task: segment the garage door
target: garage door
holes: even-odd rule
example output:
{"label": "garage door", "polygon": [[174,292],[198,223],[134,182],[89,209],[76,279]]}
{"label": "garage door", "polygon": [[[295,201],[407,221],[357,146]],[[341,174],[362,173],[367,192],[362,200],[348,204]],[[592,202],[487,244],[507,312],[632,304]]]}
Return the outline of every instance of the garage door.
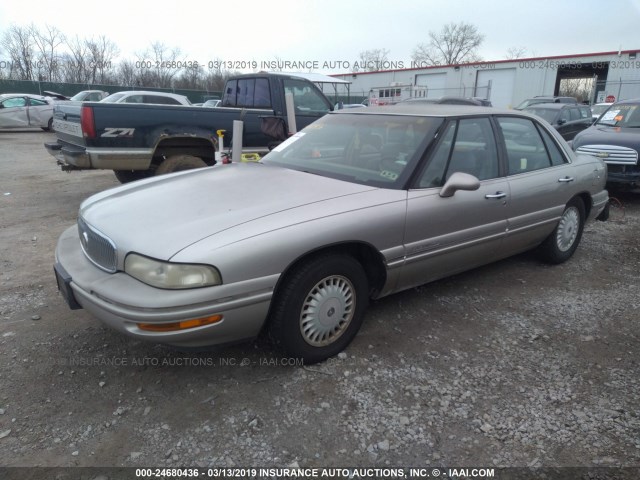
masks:
{"label": "garage door", "polygon": [[446,95],[445,84],[446,86],[446,71],[445,73],[429,74],[422,74],[416,75],[416,80],[415,84],[421,86],[427,86],[427,98],[438,98]]}
{"label": "garage door", "polygon": [[488,93],[488,97],[494,107],[505,108],[511,108],[515,78],[515,69],[503,69],[499,70],[479,70],[477,74],[476,85],[476,91],[475,96],[486,98]]}

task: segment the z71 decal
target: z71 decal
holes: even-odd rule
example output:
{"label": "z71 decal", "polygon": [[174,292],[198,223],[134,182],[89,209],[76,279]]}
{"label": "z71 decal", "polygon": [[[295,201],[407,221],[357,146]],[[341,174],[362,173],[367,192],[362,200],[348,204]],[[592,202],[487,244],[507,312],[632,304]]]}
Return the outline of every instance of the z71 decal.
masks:
{"label": "z71 decal", "polygon": [[105,132],[100,137],[130,137],[134,135],[135,128],[105,128]]}

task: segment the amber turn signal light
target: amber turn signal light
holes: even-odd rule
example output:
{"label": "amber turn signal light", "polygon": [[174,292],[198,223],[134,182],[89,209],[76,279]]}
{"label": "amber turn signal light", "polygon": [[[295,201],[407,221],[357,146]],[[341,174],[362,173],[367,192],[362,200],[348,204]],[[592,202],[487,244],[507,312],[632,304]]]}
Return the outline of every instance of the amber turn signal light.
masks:
{"label": "amber turn signal light", "polygon": [[142,323],[137,324],[138,328],[145,331],[160,332],[167,332],[183,330],[199,327],[220,322],[224,317],[221,315],[214,315],[204,318],[180,321],[181,322],[164,323],[160,324]]}

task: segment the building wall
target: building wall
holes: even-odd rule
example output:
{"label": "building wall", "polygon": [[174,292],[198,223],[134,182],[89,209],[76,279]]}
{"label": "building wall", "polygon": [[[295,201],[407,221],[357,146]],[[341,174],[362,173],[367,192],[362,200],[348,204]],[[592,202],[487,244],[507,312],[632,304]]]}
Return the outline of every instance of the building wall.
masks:
{"label": "building wall", "polygon": [[353,98],[366,98],[372,88],[389,86],[393,83],[424,85],[428,87],[428,97],[455,96],[489,98],[496,107],[512,108],[526,99],[539,95],[555,95],[559,86],[559,78],[576,76],[591,77],[597,74],[598,86],[593,92],[594,100],[598,90],[615,96],[616,100],[640,97],[640,51],[628,50],[620,52],[610,52],[562,56],[481,62],[459,65],[373,72],[361,72],[332,76],[352,82],[349,91]]}

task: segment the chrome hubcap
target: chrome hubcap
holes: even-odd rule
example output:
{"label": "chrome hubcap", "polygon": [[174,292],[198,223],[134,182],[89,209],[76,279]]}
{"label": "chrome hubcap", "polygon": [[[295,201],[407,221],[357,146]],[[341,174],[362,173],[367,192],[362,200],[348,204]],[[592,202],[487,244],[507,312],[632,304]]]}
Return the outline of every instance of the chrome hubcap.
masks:
{"label": "chrome hubcap", "polygon": [[578,233],[580,221],[580,217],[577,208],[571,207],[564,212],[558,225],[556,239],[557,245],[560,251],[565,252],[569,250],[576,240]]}
{"label": "chrome hubcap", "polygon": [[347,278],[337,275],[324,278],[311,289],[303,303],[300,318],[300,327],[303,338],[309,344],[315,347],[322,347],[331,344],[341,336],[349,325],[353,317],[355,309],[355,290],[353,285]]}

